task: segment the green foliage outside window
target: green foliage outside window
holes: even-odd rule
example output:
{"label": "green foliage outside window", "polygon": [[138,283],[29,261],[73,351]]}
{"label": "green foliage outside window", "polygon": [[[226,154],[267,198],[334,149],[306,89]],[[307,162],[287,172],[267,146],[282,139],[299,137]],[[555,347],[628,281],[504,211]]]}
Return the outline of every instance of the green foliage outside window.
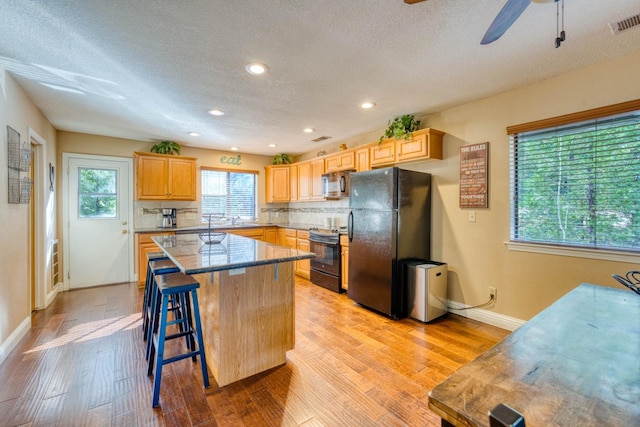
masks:
{"label": "green foliage outside window", "polygon": [[117,215],[117,174],[116,170],[79,168],[79,198],[78,205],[80,218],[115,218]]}
{"label": "green foliage outside window", "polygon": [[512,136],[512,240],[607,249],[640,250],[640,112],[619,116],[604,118],[557,128],[522,133]]}

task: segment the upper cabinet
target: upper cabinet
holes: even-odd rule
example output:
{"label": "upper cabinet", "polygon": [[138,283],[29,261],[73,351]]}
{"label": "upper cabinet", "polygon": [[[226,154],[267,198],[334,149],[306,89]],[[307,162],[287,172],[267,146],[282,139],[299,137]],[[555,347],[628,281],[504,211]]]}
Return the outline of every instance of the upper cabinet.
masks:
{"label": "upper cabinet", "polygon": [[188,157],[136,152],[134,155],[136,171],[136,200],[179,200],[196,201],[196,158]]}
{"label": "upper cabinet", "polygon": [[366,171],[376,167],[382,167],[404,162],[438,159],[443,159],[443,149],[442,145],[444,133],[438,130],[428,128],[413,132],[410,140],[389,138],[375,143],[363,145],[336,153],[289,165],[266,166],[266,203],[324,200],[322,193],[322,174],[345,170]]}
{"label": "upper cabinet", "polygon": [[322,175],[324,172],[324,158],[317,158],[309,161],[303,162],[297,164],[298,178],[298,182],[297,186],[298,194],[297,201],[303,201],[319,200],[323,199],[322,188]]}
{"label": "upper cabinet", "polygon": [[275,203],[290,202],[290,165],[269,165],[265,167],[265,180],[266,190],[265,199],[267,203]]}
{"label": "upper cabinet", "polygon": [[361,148],[355,150],[355,168],[357,172],[366,171],[370,170],[370,166],[369,147]]}
{"label": "upper cabinet", "polygon": [[339,171],[346,170],[355,169],[355,154],[353,150],[348,150],[350,151],[345,151],[325,157],[324,160],[324,168],[326,173]]}
{"label": "upper cabinet", "polygon": [[375,144],[371,146],[370,157],[370,166],[373,167],[415,160],[442,159],[443,157],[442,141],[444,133],[434,129],[428,128],[413,132],[411,139],[408,140],[391,138],[383,140],[380,144]]}

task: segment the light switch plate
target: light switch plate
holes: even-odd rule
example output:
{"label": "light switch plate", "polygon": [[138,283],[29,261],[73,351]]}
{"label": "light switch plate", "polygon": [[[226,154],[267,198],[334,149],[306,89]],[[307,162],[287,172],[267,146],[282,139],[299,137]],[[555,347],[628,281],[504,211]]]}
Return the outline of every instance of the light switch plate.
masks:
{"label": "light switch plate", "polygon": [[471,222],[476,222],[476,212],[474,211],[469,211],[468,214],[468,221]]}
{"label": "light switch plate", "polygon": [[192,212],[188,212],[185,214],[185,218],[188,220],[195,220],[196,218],[196,214]]}

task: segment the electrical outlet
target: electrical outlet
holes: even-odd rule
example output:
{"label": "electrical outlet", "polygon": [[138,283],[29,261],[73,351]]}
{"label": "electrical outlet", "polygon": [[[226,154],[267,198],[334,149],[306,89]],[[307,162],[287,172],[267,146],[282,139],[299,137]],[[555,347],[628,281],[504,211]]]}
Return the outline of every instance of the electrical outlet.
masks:
{"label": "electrical outlet", "polygon": [[138,208],[137,212],[139,216],[140,215],[143,215],[144,213],[144,208]]}
{"label": "electrical outlet", "polygon": [[497,297],[497,288],[495,287],[489,287],[489,296],[492,297],[493,301],[496,301]]}
{"label": "electrical outlet", "polygon": [[468,214],[468,221],[471,222],[476,222],[476,212],[474,211],[469,211]]}
{"label": "electrical outlet", "polygon": [[185,215],[185,219],[188,220],[195,220],[196,218],[196,213],[191,212],[187,212]]}

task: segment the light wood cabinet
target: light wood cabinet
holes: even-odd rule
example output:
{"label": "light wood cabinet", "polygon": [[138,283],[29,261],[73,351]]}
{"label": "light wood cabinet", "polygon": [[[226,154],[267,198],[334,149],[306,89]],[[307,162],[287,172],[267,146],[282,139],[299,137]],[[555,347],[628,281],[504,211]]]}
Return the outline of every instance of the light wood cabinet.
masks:
{"label": "light wood cabinet", "polygon": [[322,187],[322,175],[324,172],[324,160],[320,158],[315,159],[297,164],[298,170],[298,201],[323,200]]}
{"label": "light wood cabinet", "polygon": [[413,132],[411,139],[407,140],[401,139],[397,140],[393,138],[385,139],[379,144],[375,144],[370,147],[370,167],[387,165],[409,161],[435,159],[443,159],[443,154],[442,143],[444,132],[429,128]]}
{"label": "light wood cabinet", "polygon": [[442,146],[442,142],[443,132],[432,129],[426,129],[414,132],[410,140],[395,140],[396,156],[396,161],[399,162],[417,159],[429,158],[430,159],[443,159]]}
{"label": "light wood cabinet", "polygon": [[[310,247],[309,240],[309,232],[304,230],[288,229],[281,229],[282,233],[281,236],[283,240],[280,244],[283,246],[308,252]],[[310,259],[301,260],[295,261],[295,274],[308,279],[310,278]]]}
{"label": "light wood cabinet", "polygon": [[265,197],[266,203],[273,203],[290,202],[290,165],[269,165],[265,167],[265,187],[266,192]]}
{"label": "light wood cabinet", "polygon": [[253,227],[251,228],[244,228],[234,229],[236,228],[228,229],[221,229],[230,234],[251,238],[258,240],[264,240],[264,228],[260,227]]}
{"label": "light wood cabinet", "polygon": [[307,201],[311,200],[311,172],[312,174],[311,165],[311,161],[303,162],[297,165],[298,175],[298,186],[297,184],[298,192],[298,201]]}
{"label": "light wood cabinet", "polygon": [[326,173],[339,171],[346,170],[355,169],[355,155],[354,151],[344,151],[324,158],[324,168]]}
{"label": "light wood cabinet", "polygon": [[323,199],[322,176],[324,173],[324,162],[322,158],[311,160],[311,200]]}
{"label": "light wood cabinet", "polygon": [[298,165],[294,164],[290,166],[290,173],[289,177],[290,183],[290,201],[298,201],[298,180],[299,182],[298,173]]}
{"label": "light wood cabinet", "polygon": [[396,162],[395,140],[391,139],[387,139],[378,145],[375,145],[370,148],[370,165],[371,167],[383,165],[392,164]]}
{"label": "light wood cabinet", "polygon": [[197,200],[196,187],[196,158],[148,153],[134,153],[136,169],[136,200],[180,200],[193,201]]}
{"label": "light wood cabinet", "polygon": [[366,171],[370,170],[369,151],[369,147],[355,150],[355,168],[357,172]]}
{"label": "light wood cabinet", "polygon": [[278,228],[276,227],[266,227],[268,228],[264,228],[264,238],[263,236],[264,241],[275,244],[278,244]]}
{"label": "light wood cabinet", "polygon": [[138,284],[140,287],[144,287],[146,276],[147,265],[148,263],[147,254],[154,252],[161,252],[161,250],[151,239],[152,236],[167,235],[172,235],[176,233],[172,232],[154,232],[152,233],[140,233],[136,234],[137,242],[138,272]]}
{"label": "light wood cabinet", "polygon": [[349,262],[349,240],[347,235],[340,235],[341,255],[341,285],[344,290],[348,290],[348,284]]}
{"label": "light wood cabinet", "polygon": [[[296,237],[296,249],[308,252],[310,251],[309,232],[301,230],[297,230]],[[295,273],[300,276],[309,279],[310,277],[310,259],[304,259],[296,261]]]}

